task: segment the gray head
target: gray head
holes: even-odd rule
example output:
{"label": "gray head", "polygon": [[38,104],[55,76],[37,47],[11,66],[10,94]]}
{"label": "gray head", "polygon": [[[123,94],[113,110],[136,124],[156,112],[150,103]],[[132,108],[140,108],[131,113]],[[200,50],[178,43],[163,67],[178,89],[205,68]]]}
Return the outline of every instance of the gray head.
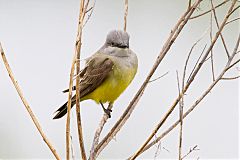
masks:
{"label": "gray head", "polygon": [[107,36],[105,44],[107,46],[109,46],[121,48],[129,48],[129,36],[127,32],[120,30],[112,30],[114,31],[110,31]]}

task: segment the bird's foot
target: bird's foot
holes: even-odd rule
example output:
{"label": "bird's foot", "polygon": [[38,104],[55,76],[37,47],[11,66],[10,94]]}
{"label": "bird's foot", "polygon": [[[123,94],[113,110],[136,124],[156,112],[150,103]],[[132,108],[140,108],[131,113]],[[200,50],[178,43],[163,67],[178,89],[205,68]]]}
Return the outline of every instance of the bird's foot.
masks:
{"label": "bird's foot", "polygon": [[102,103],[100,102],[101,105],[103,109],[104,113],[106,113],[107,114],[109,118],[111,118],[111,114],[112,110],[108,108],[106,109]]}

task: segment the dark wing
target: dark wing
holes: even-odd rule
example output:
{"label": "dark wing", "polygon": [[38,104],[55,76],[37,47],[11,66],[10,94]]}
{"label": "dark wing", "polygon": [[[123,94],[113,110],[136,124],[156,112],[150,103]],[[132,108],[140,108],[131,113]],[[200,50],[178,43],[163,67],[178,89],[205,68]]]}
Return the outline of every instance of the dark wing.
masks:
{"label": "dark wing", "polygon": [[82,78],[80,82],[80,92],[81,97],[83,97],[97,88],[107,77],[112,70],[114,65],[112,61],[109,58],[105,57],[96,57],[89,61],[89,62],[85,73]]}
{"label": "dark wing", "polygon": [[[109,58],[105,57],[96,57],[91,60],[90,60],[86,66],[82,71],[80,75],[81,76],[80,85],[80,98],[81,98],[90,93],[98,87],[107,77],[112,70],[113,68],[113,63]],[[53,119],[57,119],[63,117],[67,112],[67,102],[63,104],[56,112],[58,112]],[[75,94],[72,98],[72,102],[71,107],[76,104],[76,99]],[[69,90],[65,90],[66,93]]]}

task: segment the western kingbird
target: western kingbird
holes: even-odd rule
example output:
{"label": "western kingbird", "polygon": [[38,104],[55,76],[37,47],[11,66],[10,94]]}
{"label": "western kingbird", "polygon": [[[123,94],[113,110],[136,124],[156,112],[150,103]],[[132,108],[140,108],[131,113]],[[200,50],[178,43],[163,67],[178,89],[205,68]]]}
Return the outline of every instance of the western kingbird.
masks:
{"label": "western kingbird", "polygon": [[[113,104],[114,102],[127,87],[133,79],[137,71],[138,65],[138,60],[136,55],[129,47],[129,36],[127,32],[119,30],[114,30],[108,33],[106,40],[103,46],[94,54],[86,60],[86,64],[84,69],[80,73],[80,101],[91,99],[102,106],[104,110],[110,117],[110,112],[106,112],[108,110],[104,108],[103,103]],[[67,112],[67,101],[56,111],[57,113],[53,119],[57,119],[63,117]],[[76,94],[72,98],[71,108],[76,104]],[[63,91],[64,92],[68,92],[68,89]],[[73,91],[75,88],[73,86]]]}

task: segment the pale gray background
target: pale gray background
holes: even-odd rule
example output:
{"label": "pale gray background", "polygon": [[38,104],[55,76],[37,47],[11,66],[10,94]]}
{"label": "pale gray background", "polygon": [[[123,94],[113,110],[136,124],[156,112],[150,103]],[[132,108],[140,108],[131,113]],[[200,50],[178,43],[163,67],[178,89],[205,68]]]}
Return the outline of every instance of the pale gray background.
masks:
{"label": "pale gray background", "polygon": [[[60,120],[52,120],[53,113],[67,98],[67,94],[62,94],[62,90],[68,87],[70,67],[74,49],[74,43],[76,36],[79,5],[79,0],[66,1],[54,0],[50,1],[14,0],[0,0],[0,39],[15,76],[34,112],[41,124],[44,131],[57,150],[61,157],[65,157],[65,117]],[[145,140],[177,95],[176,70],[182,73],[183,63],[191,46],[203,33],[209,25],[210,14],[197,20],[190,21],[158,69],[153,77],[157,77],[168,71],[167,76],[149,85],[133,114],[127,123],[116,137],[102,153],[100,157],[109,159],[120,158],[125,158],[134,153]],[[239,146],[238,145],[238,80],[220,82],[191,115],[184,121],[183,142],[183,154],[187,153],[190,147],[198,145],[201,150],[191,154],[190,158],[222,158],[227,159],[232,158],[237,159]],[[149,1],[129,0],[129,12],[127,29],[131,37],[130,42],[131,47],[139,56],[139,70],[132,84],[116,102],[112,116],[105,128],[103,133],[107,132],[121,114],[144,80],[168,35],[170,30],[187,6],[187,1],[171,0],[155,0]],[[1,60],[0,68],[0,158],[54,158],[37,131],[16,92]],[[104,43],[107,32],[113,29],[123,29],[124,1],[101,0],[97,2],[93,14],[84,31],[81,58],[86,58],[96,51]],[[87,154],[90,149],[93,135],[103,112],[100,106],[91,101],[81,102],[84,137]],[[207,88],[211,81],[211,73],[207,68],[211,64],[207,62],[191,87],[187,93],[186,102],[186,109]],[[161,141],[161,149],[157,158],[177,158],[178,138],[178,128]],[[233,23],[223,31],[230,51],[232,51],[238,32],[239,23]],[[222,69],[226,57],[220,40],[214,48],[214,53],[217,74]],[[73,139],[75,155],[79,155],[76,128],[75,111],[73,114],[71,127]],[[194,52],[192,57],[196,58],[205,44],[210,42],[208,34]],[[141,158],[154,158],[156,147],[143,154]],[[178,108],[164,126],[165,128],[178,117]],[[227,8],[225,7],[217,11],[220,22]],[[203,11],[211,4],[207,1],[200,6]],[[236,75],[237,72],[235,68],[229,75]],[[190,66],[194,65],[195,59],[190,62]]]}

